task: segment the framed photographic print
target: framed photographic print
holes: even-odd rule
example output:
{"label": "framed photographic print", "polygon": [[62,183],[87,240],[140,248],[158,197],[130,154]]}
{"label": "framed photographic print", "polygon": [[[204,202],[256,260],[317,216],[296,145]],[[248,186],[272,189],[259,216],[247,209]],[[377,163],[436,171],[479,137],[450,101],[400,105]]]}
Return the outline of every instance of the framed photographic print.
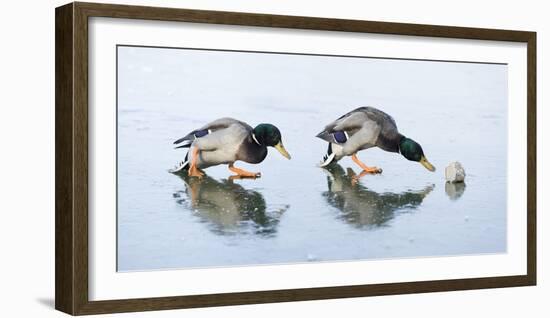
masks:
{"label": "framed photographic print", "polygon": [[84,3],[71,3],[56,9],[56,309],[75,315],[321,299],[536,285],[536,36],[534,32],[272,15]]}

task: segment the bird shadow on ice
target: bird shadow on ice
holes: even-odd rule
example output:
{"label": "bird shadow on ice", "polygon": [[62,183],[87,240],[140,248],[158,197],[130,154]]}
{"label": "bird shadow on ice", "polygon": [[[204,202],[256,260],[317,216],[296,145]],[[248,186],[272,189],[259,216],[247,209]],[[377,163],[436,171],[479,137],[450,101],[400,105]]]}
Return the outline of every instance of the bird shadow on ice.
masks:
{"label": "bird shadow on ice", "polygon": [[400,212],[410,211],[416,209],[431,192],[435,187],[435,185],[429,185],[417,191],[408,191],[397,193],[385,192],[381,193],[373,191],[369,189],[357,181],[357,177],[351,168],[347,168],[347,174],[339,164],[333,164],[324,169],[327,174],[327,191],[322,194],[329,205],[339,210],[338,219],[359,229],[370,229],[383,226]]}
{"label": "bird shadow on ice", "polygon": [[246,188],[239,184],[235,183],[233,178],[218,180],[205,175],[201,178],[189,177],[186,172],[176,174],[183,182],[186,187],[173,193],[176,202],[197,217],[201,223],[206,223],[209,229],[214,233],[220,235],[255,235],[260,237],[267,238],[275,236],[280,219],[290,206],[286,204],[269,205],[260,192]]}

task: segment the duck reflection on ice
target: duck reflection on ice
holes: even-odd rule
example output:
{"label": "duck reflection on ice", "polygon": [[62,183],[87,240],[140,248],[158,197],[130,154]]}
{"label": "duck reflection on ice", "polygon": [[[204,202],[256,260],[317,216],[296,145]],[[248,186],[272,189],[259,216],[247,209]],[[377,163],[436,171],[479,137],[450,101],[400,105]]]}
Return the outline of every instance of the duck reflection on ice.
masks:
{"label": "duck reflection on ice", "polygon": [[434,189],[435,185],[430,185],[419,191],[410,191],[399,193],[379,193],[371,190],[357,182],[357,177],[351,168],[348,168],[347,174],[339,164],[334,164],[324,169],[328,174],[328,191],[322,193],[329,205],[336,208],[341,211],[339,218],[352,226],[362,229],[367,229],[375,227],[382,226],[394,217],[397,211],[403,209],[414,209],[421,204],[425,197]]}
{"label": "duck reflection on ice", "polygon": [[209,227],[214,233],[222,235],[245,234],[252,234],[264,237],[274,236],[281,216],[290,207],[286,205],[268,206],[262,194],[256,191],[247,189],[238,184],[234,183],[234,178],[225,179],[218,181],[206,175],[202,179],[190,177],[185,173],[177,174],[184,182],[187,189],[175,192],[173,195],[177,203],[183,205],[200,218],[201,222],[208,223]]}

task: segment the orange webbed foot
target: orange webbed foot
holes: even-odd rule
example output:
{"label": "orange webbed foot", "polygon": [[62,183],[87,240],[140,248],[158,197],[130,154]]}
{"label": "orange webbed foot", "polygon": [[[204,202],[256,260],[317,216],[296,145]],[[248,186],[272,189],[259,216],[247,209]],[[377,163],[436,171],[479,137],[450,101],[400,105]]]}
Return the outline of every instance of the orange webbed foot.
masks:
{"label": "orange webbed foot", "polygon": [[365,164],[358,159],[356,154],[353,154],[352,156],[352,160],[360,167],[362,168],[364,172],[372,174],[375,174],[382,173],[382,169],[377,167],[370,167]]}
{"label": "orange webbed foot", "polygon": [[243,178],[257,178],[261,177],[261,173],[259,172],[250,172],[236,167],[235,168],[233,164],[229,164],[228,169],[229,167],[229,170],[237,174],[236,176],[231,176],[235,178],[232,179]]}

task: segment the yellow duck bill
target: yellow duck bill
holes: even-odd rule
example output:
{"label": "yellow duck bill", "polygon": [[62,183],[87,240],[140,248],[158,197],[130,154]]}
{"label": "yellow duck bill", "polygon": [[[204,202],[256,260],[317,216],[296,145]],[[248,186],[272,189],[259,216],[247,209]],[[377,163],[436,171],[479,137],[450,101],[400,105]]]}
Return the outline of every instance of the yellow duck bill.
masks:
{"label": "yellow duck bill", "polygon": [[419,162],[428,170],[432,172],[433,172],[437,169],[423,156],[422,156]]}
{"label": "yellow duck bill", "polygon": [[282,143],[283,142],[280,142],[273,147],[278,150],[285,158],[290,159],[292,158],[285,148]]}

